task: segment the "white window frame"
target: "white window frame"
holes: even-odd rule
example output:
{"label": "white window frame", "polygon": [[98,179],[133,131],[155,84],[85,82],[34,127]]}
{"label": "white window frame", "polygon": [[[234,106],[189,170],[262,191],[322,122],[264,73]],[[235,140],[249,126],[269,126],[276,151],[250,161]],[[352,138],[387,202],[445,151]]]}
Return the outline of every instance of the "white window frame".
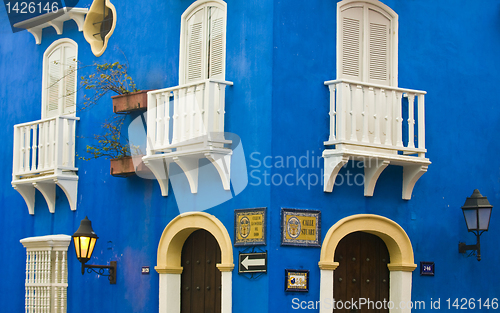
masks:
{"label": "white window frame", "polygon": [[[371,9],[378,12],[386,17],[391,21],[390,32],[390,41],[389,70],[388,70],[390,77],[390,86],[398,87],[398,16],[395,11],[383,3],[377,0],[366,0],[362,1],[358,0],[345,0],[337,3],[337,47],[336,51],[337,59],[337,79],[345,78],[342,74],[342,27],[341,12],[352,7],[363,7],[363,26],[364,24],[363,34],[368,34],[368,10]],[[368,58],[368,39],[366,35],[361,39],[363,40],[362,59],[362,82],[368,82],[368,70],[365,70],[369,61]]]}
{"label": "white window frame", "polygon": [[[227,10],[227,6],[226,2],[219,0],[198,0],[191,4],[184,12],[181,17],[180,51],[179,58],[179,85],[186,84],[187,80],[186,78],[187,56],[187,21],[192,14],[197,11],[205,8],[209,6],[216,6],[223,10],[224,14],[223,51],[222,64],[223,68],[221,77],[216,78],[219,80],[225,80],[226,46],[226,40]],[[208,61],[209,63],[208,55],[204,55],[203,65],[208,68]],[[207,72],[206,76],[199,80],[204,80],[209,78]],[[205,36],[204,40],[208,41],[208,38]]]}
{"label": "white window frame", "polygon": [[[65,46],[72,46],[75,50],[75,61],[79,60],[78,59],[78,46],[76,42],[71,39],[67,38],[62,38],[55,41],[48,47],[44,53],[43,58],[43,66],[42,89],[42,119],[48,118],[46,110],[47,105],[48,91],[49,77],[48,79],[49,71],[49,56],[57,49],[63,48]],[[68,112],[64,112],[64,96],[60,95],[59,103],[58,108],[58,114],[55,116],[63,115],[67,115],[76,116],[76,99],[77,85],[78,75],[77,70],[78,66],[76,66],[74,93],[75,103],[75,110]]]}
{"label": "white window frame", "polygon": [[20,240],[20,241],[26,249],[26,267],[25,290],[25,313],[50,313],[54,312],[63,313],[67,312],[67,294],[68,280],[67,251],[72,237],[68,235],[49,235],[47,236],[31,237]]}

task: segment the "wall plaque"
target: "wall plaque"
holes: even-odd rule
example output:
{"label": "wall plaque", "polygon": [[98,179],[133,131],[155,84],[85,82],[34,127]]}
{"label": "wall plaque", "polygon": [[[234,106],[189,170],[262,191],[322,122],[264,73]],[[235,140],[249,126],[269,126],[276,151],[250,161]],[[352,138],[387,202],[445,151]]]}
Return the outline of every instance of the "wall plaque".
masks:
{"label": "wall plaque", "polygon": [[434,262],[420,262],[420,275],[425,276],[434,276],[434,271],[435,267]]}
{"label": "wall plaque", "polygon": [[292,209],[282,208],[281,215],[281,244],[284,245],[307,246],[320,246],[320,236],[321,212],[316,210],[312,210]]}
{"label": "wall plaque", "polygon": [[234,246],[255,245],[266,245],[266,208],[257,208],[253,209],[239,209],[235,210],[235,239]]}
{"label": "wall plaque", "polygon": [[297,270],[285,269],[285,291],[298,291],[307,292],[309,289],[309,270]]}

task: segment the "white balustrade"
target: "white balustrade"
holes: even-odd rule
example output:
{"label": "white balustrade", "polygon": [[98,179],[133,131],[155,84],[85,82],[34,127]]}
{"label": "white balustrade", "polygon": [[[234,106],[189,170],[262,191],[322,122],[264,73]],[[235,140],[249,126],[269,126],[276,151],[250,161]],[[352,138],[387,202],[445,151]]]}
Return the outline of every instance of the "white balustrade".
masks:
{"label": "white balustrade", "polygon": [[200,82],[152,91],[148,92],[147,154],[151,155],[157,152],[168,152],[185,145],[189,145],[191,141],[211,134],[224,132],[224,120],[225,86],[234,84],[232,82],[211,80],[205,80]]}
{"label": "white balustrade", "polygon": [[13,178],[14,180],[26,177],[47,173],[60,173],[64,170],[76,171],[75,164],[75,131],[76,121],[80,118],[69,116],[60,116],[26,123],[18,124],[14,126]]}
{"label": "white balustrade", "polygon": [[48,235],[50,236],[32,237],[21,240],[21,242],[26,248],[26,268],[25,291],[25,313],[62,313],[66,312],[67,306],[67,289],[68,285],[67,272],[67,249],[69,245],[71,237],[66,235]]}
{"label": "white balustrade", "polygon": [[[390,154],[416,154],[420,157],[425,157],[425,123],[424,116],[425,110],[424,103],[425,91],[414,90],[359,82],[342,79],[324,82],[330,89],[330,138],[326,145],[340,145],[344,144],[354,146],[358,149],[375,149]],[[406,121],[403,121],[403,112],[405,112]],[[415,111],[417,112],[415,121]],[[405,139],[402,134],[406,134]]]}

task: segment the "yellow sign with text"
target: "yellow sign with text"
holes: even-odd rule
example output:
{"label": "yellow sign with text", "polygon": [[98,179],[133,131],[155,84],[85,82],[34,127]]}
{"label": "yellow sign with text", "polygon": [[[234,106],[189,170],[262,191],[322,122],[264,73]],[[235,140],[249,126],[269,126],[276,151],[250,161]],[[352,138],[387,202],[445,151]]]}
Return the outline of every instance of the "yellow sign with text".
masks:
{"label": "yellow sign with text", "polygon": [[235,245],[242,244],[265,244],[265,211],[263,210],[258,211],[254,210],[236,210],[235,215]]}
{"label": "yellow sign with text", "polygon": [[320,211],[293,209],[282,209],[282,244],[287,245],[315,246],[319,246],[320,230]]}
{"label": "yellow sign with text", "polygon": [[299,216],[292,214],[286,214],[285,217],[287,222],[287,226],[286,239],[291,240],[297,240],[316,241],[316,217],[312,216]]}

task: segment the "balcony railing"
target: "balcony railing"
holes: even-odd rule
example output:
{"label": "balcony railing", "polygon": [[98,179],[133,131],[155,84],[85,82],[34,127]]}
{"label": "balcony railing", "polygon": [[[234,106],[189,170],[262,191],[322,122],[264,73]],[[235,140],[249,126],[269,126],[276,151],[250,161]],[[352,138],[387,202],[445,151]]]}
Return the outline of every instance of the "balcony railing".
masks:
{"label": "balcony railing", "polygon": [[148,92],[147,139],[147,155],[143,158],[144,162],[150,169],[159,183],[163,197],[168,195],[168,164],[175,162],[185,174],[188,180],[192,193],[197,193],[199,160],[204,157],[214,165],[218,172],[225,190],[230,190],[230,163],[232,151],[229,147],[232,141],[224,139],[225,91],[226,86],[234,84],[231,82],[208,79],[200,82],[152,91]]}
{"label": "balcony railing", "polygon": [[[426,91],[422,91],[370,84],[346,80],[336,80],[324,82],[330,88],[330,138],[326,145],[349,144],[361,147],[383,149],[385,153],[417,154],[421,157],[425,157],[425,112],[424,103]],[[406,120],[403,120],[403,111],[405,114]]]}
{"label": "balcony railing", "polygon": [[18,124],[14,126],[14,142],[13,165],[13,181],[28,177],[35,177],[38,175],[51,173],[58,174],[64,171],[76,171],[75,164],[75,122],[80,118],[69,116],[60,116],[26,123]]}
{"label": "balcony railing", "polygon": [[148,156],[160,152],[170,152],[174,149],[178,149],[191,144],[193,140],[215,133],[224,133],[224,124],[225,86],[234,84],[232,82],[211,80],[206,80],[201,82],[157,90],[148,92],[148,115],[147,130]]}
{"label": "balcony railing", "polygon": [[27,205],[30,214],[34,214],[35,204],[35,188],[41,192],[45,199],[50,212],[55,213],[56,193],[55,188],[57,184],[64,192],[68,200],[71,210],[76,210],[78,178],[75,165],[75,134],[76,122],[80,118],[71,116],[58,116],[56,117],[14,125],[13,177],[12,185],[23,197]]}
{"label": "balcony railing", "polygon": [[415,182],[425,173],[430,162],[425,156],[426,151],[425,144],[425,91],[400,88],[340,79],[324,82],[330,88],[330,136],[325,145],[335,147],[331,149],[325,149],[323,155],[325,162],[324,191],[331,192],[337,175],[342,166],[350,160],[364,161],[365,176],[365,196],[372,196],[378,178],[382,171],[390,164],[403,166],[403,199],[410,199]]}

